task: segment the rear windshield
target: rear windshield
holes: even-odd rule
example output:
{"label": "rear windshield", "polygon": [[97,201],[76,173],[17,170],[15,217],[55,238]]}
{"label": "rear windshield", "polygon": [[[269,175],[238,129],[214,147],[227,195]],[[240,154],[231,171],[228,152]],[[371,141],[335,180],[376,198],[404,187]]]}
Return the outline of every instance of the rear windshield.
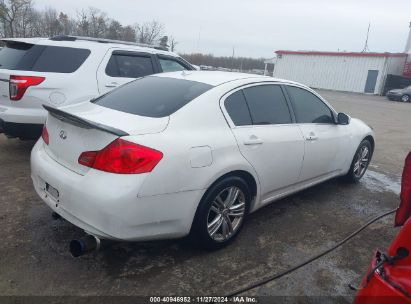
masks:
{"label": "rear windshield", "polygon": [[85,61],[90,54],[90,50],[84,49],[52,46],[36,45],[18,42],[7,42],[0,52],[0,68],[3,69],[43,72],[67,73],[71,73],[77,70]]}
{"label": "rear windshield", "polygon": [[154,117],[158,118],[168,116],[172,114],[197,97],[213,87],[210,85],[193,81],[163,77],[148,76],[131,82],[96,99],[93,102],[101,106],[116,110],[141,116]]}

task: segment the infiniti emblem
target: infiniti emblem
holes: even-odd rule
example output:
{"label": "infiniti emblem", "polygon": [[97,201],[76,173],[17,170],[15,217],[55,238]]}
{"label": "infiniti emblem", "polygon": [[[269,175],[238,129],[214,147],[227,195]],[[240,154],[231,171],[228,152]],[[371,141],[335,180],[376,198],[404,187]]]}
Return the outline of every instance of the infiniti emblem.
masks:
{"label": "infiniti emblem", "polygon": [[61,130],[59,134],[60,138],[64,140],[67,138],[67,134],[66,131],[62,130]]}

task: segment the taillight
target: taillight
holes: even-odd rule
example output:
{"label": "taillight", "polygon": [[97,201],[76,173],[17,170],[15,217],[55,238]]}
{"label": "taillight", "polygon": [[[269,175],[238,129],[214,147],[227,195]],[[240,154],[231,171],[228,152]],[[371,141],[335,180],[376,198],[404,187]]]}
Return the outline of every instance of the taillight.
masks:
{"label": "taillight", "polygon": [[11,75],[10,78],[9,85],[9,89],[10,99],[16,101],[20,100],[24,95],[28,87],[33,86],[39,85],[41,83],[45,80],[45,77],[29,76],[19,76]]}
{"label": "taillight", "polygon": [[44,142],[48,145],[49,145],[49,135],[46,127],[44,124],[42,132],[42,138]]}
{"label": "taillight", "polygon": [[400,205],[396,213],[395,220],[395,226],[402,226],[407,220],[411,215],[411,151],[406,158],[402,176],[401,189],[401,194],[400,196],[401,200]]}
{"label": "taillight", "polygon": [[156,150],[130,142],[118,138],[100,151],[88,151],[81,154],[78,160],[79,164],[99,170],[112,173],[123,174],[137,174],[151,172],[163,157],[162,153]]}

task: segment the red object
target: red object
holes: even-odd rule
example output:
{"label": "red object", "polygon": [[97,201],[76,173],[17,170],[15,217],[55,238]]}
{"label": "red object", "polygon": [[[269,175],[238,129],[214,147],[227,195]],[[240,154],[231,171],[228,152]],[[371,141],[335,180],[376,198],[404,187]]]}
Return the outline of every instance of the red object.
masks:
{"label": "red object", "polygon": [[[406,257],[393,261],[393,263],[384,262],[378,271],[371,273],[380,259],[378,251],[374,256],[366,274],[361,283],[353,304],[411,304],[411,208],[411,152],[406,159],[402,177],[401,196],[401,202],[396,214],[396,225],[404,225],[387,250],[387,255],[391,257],[396,256],[398,248],[404,248],[410,253]],[[368,282],[367,279],[370,274]]]}
{"label": "red object", "polygon": [[45,79],[45,77],[29,76],[18,76],[12,75],[10,76],[9,87],[10,99],[14,101],[17,101],[21,99],[24,95],[27,89],[31,86],[35,86],[41,84]]}
{"label": "red object", "polygon": [[81,154],[78,160],[79,164],[99,170],[112,173],[121,174],[138,174],[151,172],[163,157],[162,153],[156,150],[130,142],[118,138],[100,151],[88,151]]}
{"label": "red object", "polygon": [[404,66],[403,72],[403,76],[406,77],[411,77],[411,56],[409,55],[407,60]]}
{"label": "red object", "polygon": [[395,226],[402,226],[407,220],[411,215],[411,153],[409,153],[405,161],[405,165],[403,171],[402,177],[401,192],[400,198],[401,200],[400,205],[396,213],[395,220]]}
{"label": "red object", "polygon": [[406,62],[404,66],[403,75],[405,77],[411,77],[411,61],[407,62]]}
{"label": "red object", "polygon": [[44,124],[42,132],[42,138],[44,142],[48,145],[49,145],[49,135],[46,127]]}
{"label": "red object", "polygon": [[407,53],[370,53],[348,52],[332,52],[310,51],[297,51],[281,50],[274,52],[278,55],[311,55],[332,56],[339,56],[360,57],[407,57]]}

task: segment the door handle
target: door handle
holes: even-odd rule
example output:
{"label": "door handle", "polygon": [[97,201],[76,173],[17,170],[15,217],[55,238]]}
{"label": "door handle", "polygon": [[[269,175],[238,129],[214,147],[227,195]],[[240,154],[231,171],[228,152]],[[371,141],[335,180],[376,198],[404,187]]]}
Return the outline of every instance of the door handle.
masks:
{"label": "door handle", "polygon": [[118,87],[119,84],[115,82],[111,82],[113,83],[108,83],[104,85],[108,88],[113,88]]}
{"label": "door handle", "polygon": [[318,136],[316,136],[314,132],[310,132],[308,136],[307,138],[306,136],[306,140],[309,141],[313,141],[318,140]]}
{"label": "door handle", "polygon": [[263,144],[263,140],[262,140],[259,138],[255,136],[250,136],[250,138],[249,139],[244,141],[244,145],[258,145]]}

